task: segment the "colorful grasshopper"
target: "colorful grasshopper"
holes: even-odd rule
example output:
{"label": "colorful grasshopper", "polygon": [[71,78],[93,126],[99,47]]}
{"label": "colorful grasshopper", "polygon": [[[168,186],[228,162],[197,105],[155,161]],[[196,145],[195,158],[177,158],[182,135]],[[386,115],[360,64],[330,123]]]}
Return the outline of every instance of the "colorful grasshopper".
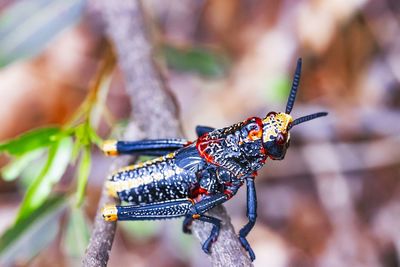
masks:
{"label": "colorful grasshopper", "polygon": [[242,245],[249,253],[251,260],[255,260],[255,255],[248,242],[246,237],[255,224],[257,215],[257,204],[254,180],[258,170],[262,167],[268,157],[275,160],[283,159],[290,142],[290,135],[289,130],[296,125],[323,116],[327,116],[326,112],[315,113],[293,120],[290,113],[294,104],[301,73],[301,59],[298,59],[297,66],[285,113],[271,112],[264,118],[253,117],[234,125],[221,129],[199,126],[195,129],[199,137],[195,142],[189,142],[183,139],[166,139],[134,141],[105,141],[103,149],[107,155],[130,154],[137,154],[161,157],[121,169],[111,175],[106,186],[110,195],[130,204],[125,206],[106,205],[103,210],[103,216],[106,221],[125,220],[151,220],[184,217],[183,228],[184,233],[191,233],[190,226],[193,220],[198,220],[211,223],[213,227],[209,236],[201,247],[206,253],[210,253],[211,244],[217,240],[221,223],[219,219],[205,215],[207,211],[231,198],[246,181],[247,188],[247,216],[249,221],[239,232],[239,239]]}

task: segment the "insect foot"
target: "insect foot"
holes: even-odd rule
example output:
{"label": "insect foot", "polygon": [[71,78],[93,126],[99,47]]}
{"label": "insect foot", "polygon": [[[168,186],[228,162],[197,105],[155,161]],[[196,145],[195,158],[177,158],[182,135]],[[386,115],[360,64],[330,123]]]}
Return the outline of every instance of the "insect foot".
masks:
{"label": "insect foot", "polygon": [[249,254],[251,261],[254,261],[256,257],[255,258],[255,254],[250,245],[246,239],[246,238],[239,236],[239,240],[242,245],[246,250]]}

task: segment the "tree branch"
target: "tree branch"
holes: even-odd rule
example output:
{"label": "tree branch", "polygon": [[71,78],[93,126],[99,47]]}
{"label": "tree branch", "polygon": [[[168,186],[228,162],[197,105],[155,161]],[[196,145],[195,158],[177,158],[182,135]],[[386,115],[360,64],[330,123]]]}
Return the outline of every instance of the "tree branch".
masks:
{"label": "tree branch", "polygon": [[[152,52],[152,46],[148,38],[142,7],[138,0],[111,1],[107,0],[89,0],[87,8],[88,14],[99,26],[104,28],[108,38],[112,40],[116,50],[118,63],[124,75],[128,94],[132,105],[132,116],[140,129],[147,138],[178,137],[183,136],[177,114],[177,108],[174,100],[164,84],[160,73],[153,61]],[[222,220],[222,227],[218,241],[212,245],[211,261],[214,266],[248,266],[252,265],[245,251],[240,244],[224,208],[221,206],[209,212]],[[100,208],[106,203],[112,203],[109,198],[105,196],[103,192],[96,217],[92,237],[83,262],[85,266],[106,266],[115,231],[115,223],[105,222],[101,217]],[[200,222],[194,222],[192,231],[203,243],[211,231],[211,226]]]}

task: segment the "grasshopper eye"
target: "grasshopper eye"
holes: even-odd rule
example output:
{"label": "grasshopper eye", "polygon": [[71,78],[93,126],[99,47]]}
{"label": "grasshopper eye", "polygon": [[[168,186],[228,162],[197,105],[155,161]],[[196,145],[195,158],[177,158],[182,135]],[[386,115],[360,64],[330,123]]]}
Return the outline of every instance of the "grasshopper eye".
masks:
{"label": "grasshopper eye", "polygon": [[286,137],[281,133],[279,133],[276,138],[276,143],[279,145],[283,145],[286,141]]}

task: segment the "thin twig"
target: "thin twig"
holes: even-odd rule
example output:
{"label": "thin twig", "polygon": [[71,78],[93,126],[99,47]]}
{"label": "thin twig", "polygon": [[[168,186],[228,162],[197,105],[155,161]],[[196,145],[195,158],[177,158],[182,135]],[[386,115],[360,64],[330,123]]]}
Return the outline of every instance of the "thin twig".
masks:
{"label": "thin twig", "polygon": [[[182,133],[177,114],[177,109],[174,99],[166,88],[161,75],[153,62],[152,47],[147,35],[145,22],[142,7],[138,0],[111,1],[105,0],[88,0],[88,12],[93,21],[97,20],[105,29],[106,34],[114,43],[119,65],[124,75],[128,94],[132,105],[132,112],[131,116],[146,137],[150,138],[181,137]],[[212,246],[211,261],[214,266],[248,266],[252,265],[246,253],[239,242],[223,206],[209,212],[222,220],[222,227],[219,240]],[[84,261],[84,266],[106,266],[115,228],[114,224],[102,221],[99,209],[96,219],[95,227]],[[199,222],[194,222],[192,232],[203,242],[210,232],[210,227]],[[105,198],[103,195],[99,204],[102,205]]]}

